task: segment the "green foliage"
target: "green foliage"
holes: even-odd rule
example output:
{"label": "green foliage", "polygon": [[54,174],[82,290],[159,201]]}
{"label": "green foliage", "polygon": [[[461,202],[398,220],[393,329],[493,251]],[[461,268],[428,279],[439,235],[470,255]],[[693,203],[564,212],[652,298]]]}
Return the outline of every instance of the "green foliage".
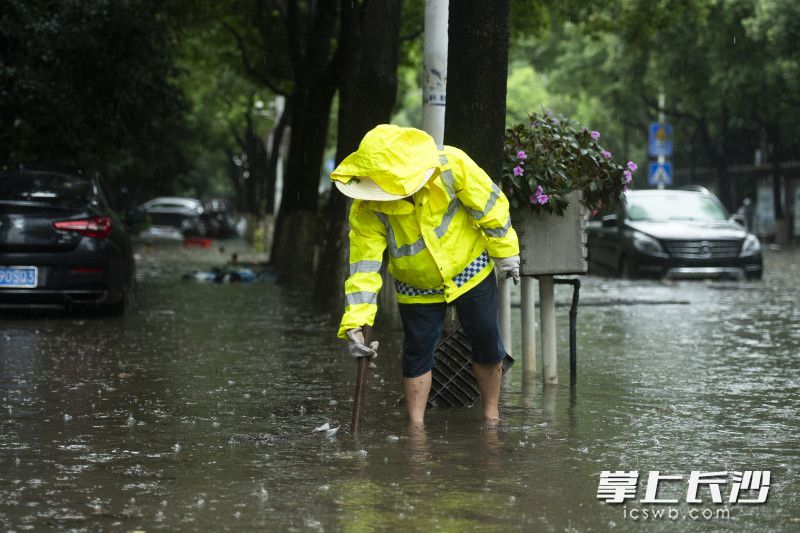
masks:
{"label": "green foliage", "polygon": [[143,197],[153,192],[168,192],[188,165],[180,146],[186,134],[183,121],[187,106],[174,81],[169,35],[158,4],[144,0],[89,0],[78,2],[65,2],[54,0],[7,0],[0,15],[0,87],[3,93],[0,102],[0,159],[49,165],[77,166],[100,171],[115,194],[125,185],[135,197]]}
{"label": "green foliage", "polygon": [[631,181],[636,165],[630,161],[625,168],[614,161],[611,153],[598,143],[599,132],[586,129],[571,121],[548,114],[532,114],[525,123],[518,124],[508,129],[505,138],[504,169],[501,183],[514,208],[529,206],[535,210],[562,215],[568,204],[565,196],[576,189],[582,191],[582,202],[592,211],[615,206]]}
{"label": "green foliage", "polygon": [[232,196],[235,191],[231,180],[229,154],[240,155],[243,150],[241,142],[245,135],[249,119],[257,136],[264,138],[276,122],[276,114],[271,105],[274,99],[273,93],[256,84],[240,67],[241,59],[238,55],[233,37],[220,25],[203,23],[193,27],[182,26],[178,47],[175,53],[175,60],[179,73],[175,80],[186,96],[189,106],[187,125],[190,135],[184,147],[192,163],[188,175],[189,193],[198,196]]}

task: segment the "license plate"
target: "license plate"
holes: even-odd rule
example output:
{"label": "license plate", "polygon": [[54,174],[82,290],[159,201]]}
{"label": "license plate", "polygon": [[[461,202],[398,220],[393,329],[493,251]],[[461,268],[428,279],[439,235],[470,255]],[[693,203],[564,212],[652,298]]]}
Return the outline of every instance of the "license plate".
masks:
{"label": "license plate", "polygon": [[12,267],[0,267],[0,288],[36,288],[38,281],[38,271],[37,267],[31,266],[16,266]]}

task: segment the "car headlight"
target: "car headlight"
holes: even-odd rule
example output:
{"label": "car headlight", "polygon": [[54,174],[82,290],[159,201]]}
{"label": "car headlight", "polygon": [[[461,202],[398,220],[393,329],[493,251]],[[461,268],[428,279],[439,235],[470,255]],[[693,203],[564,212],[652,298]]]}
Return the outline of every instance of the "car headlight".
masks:
{"label": "car headlight", "polygon": [[664,255],[664,251],[658,240],[643,233],[639,232],[634,232],[632,238],[633,238],[632,242],[635,249],[643,253],[653,255]]}
{"label": "car headlight", "polygon": [[760,241],[756,236],[752,234],[748,234],[745,238],[741,249],[740,256],[747,256],[754,255],[760,252],[761,248]]}

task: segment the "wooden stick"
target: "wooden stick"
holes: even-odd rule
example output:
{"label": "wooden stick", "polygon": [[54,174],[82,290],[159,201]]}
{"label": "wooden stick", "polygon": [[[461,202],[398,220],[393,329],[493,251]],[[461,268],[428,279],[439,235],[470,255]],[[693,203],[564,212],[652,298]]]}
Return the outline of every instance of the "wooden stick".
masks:
{"label": "wooden stick", "polygon": [[[370,357],[358,357],[356,361],[357,370],[356,374],[355,397],[354,395],[353,413],[351,423],[351,434],[357,434],[360,428],[360,421],[366,393],[366,386],[367,374],[369,369]],[[364,324],[362,331],[364,338],[364,344],[369,345],[372,327]]]}

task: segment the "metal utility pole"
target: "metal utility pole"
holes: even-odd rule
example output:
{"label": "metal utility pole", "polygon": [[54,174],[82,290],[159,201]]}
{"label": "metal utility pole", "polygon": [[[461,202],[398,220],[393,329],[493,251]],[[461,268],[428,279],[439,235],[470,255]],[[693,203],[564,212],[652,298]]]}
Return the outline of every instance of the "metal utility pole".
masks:
{"label": "metal utility pole", "polygon": [[448,44],[448,30],[449,0],[425,0],[424,27],[424,43],[422,129],[431,135],[441,150],[443,144],[446,102],[446,87]]}
{"label": "metal utility pole", "polygon": [[[665,92],[663,87],[659,90],[658,103],[658,122],[662,128],[665,124]],[[663,168],[666,161],[666,157],[663,153],[659,153],[658,160],[659,168]],[[658,189],[665,189],[665,183],[663,179],[658,179]]]}

